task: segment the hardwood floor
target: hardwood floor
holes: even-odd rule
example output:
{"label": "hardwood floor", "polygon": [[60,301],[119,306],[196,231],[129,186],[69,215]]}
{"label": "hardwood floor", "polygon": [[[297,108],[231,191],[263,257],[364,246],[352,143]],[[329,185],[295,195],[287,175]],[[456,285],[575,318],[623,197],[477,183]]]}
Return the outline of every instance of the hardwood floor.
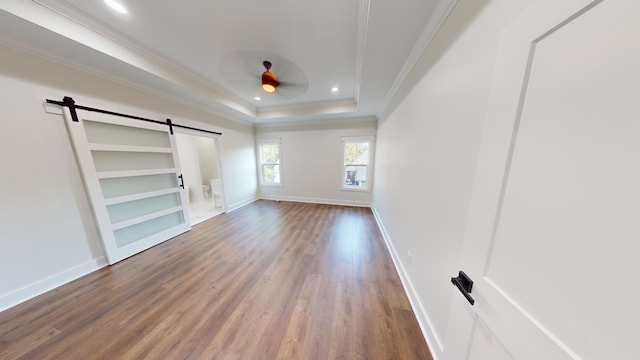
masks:
{"label": "hardwood floor", "polygon": [[197,225],[189,232],[112,266],[100,270],[4,312],[0,313],[0,359],[337,359],[432,359],[370,209],[287,202],[258,201],[248,206]]}

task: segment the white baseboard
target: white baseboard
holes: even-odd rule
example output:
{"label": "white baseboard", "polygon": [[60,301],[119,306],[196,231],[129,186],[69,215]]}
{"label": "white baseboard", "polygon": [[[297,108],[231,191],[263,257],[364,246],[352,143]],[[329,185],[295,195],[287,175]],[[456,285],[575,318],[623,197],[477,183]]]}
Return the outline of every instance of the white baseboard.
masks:
{"label": "white baseboard", "polygon": [[226,212],[227,213],[229,213],[243,207],[252,203],[258,200],[259,199],[257,196],[250,198],[243,201],[232,204],[227,207]]}
{"label": "white baseboard", "polygon": [[378,226],[383,236],[385,243],[393,261],[395,267],[400,277],[404,289],[409,298],[410,304],[416,317],[424,337],[431,351],[434,360],[438,360],[438,355],[443,353],[443,345],[434,328],[431,320],[430,320],[410,279],[394,246],[381,218],[374,205],[371,208]]}
{"label": "white baseboard", "polygon": [[264,195],[260,195],[260,199],[265,200],[284,201],[297,202],[310,203],[321,204],[338,205],[343,206],[366,207],[372,207],[370,202],[355,201],[333,199],[313,198],[302,197],[282,196]]}
{"label": "white baseboard", "polygon": [[52,275],[16,290],[0,296],[0,311],[3,311],[42,294],[97,270],[107,265],[105,257],[100,257],[75,266],[71,268]]}
{"label": "white baseboard", "polygon": [[[96,259],[87,261],[71,268],[49,276],[45,278],[8,293],[0,295],[0,312],[17,305],[72,281],[108,265],[105,257],[101,257]],[[227,211],[227,213],[240,208],[258,200],[257,196],[232,205]]]}

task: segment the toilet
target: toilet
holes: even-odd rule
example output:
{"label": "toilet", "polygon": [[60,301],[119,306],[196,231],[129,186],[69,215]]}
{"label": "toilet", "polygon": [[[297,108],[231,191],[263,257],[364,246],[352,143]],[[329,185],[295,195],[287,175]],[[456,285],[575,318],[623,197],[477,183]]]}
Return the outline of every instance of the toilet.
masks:
{"label": "toilet", "polygon": [[202,185],[202,192],[203,196],[205,199],[210,197],[210,190],[211,190],[209,185]]}

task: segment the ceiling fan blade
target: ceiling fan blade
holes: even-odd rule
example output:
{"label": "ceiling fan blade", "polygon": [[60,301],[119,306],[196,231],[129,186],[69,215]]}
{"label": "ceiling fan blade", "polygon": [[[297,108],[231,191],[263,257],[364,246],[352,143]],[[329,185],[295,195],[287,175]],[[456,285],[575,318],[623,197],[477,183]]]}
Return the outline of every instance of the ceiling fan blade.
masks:
{"label": "ceiling fan blade", "polygon": [[297,97],[305,93],[308,89],[308,85],[304,85],[287,83],[283,84],[282,84],[277,88],[276,93],[277,94],[284,99],[289,99]]}
{"label": "ceiling fan blade", "polygon": [[303,92],[307,90],[309,86],[308,83],[297,83],[282,81],[281,82],[280,80],[278,89],[283,88],[285,88],[291,90],[295,90],[301,92]]}
{"label": "ceiling fan blade", "polygon": [[308,79],[305,73],[301,69],[296,67],[295,65],[290,64],[285,66],[285,70],[280,70],[279,72],[275,73],[279,80],[280,81],[288,83],[303,84],[308,84]]}
{"label": "ceiling fan blade", "polygon": [[259,86],[260,82],[260,76],[264,69],[261,63],[255,62],[252,57],[241,51],[230,54],[220,60],[219,69],[218,69],[222,77],[229,85],[236,86],[244,84],[255,86]]}

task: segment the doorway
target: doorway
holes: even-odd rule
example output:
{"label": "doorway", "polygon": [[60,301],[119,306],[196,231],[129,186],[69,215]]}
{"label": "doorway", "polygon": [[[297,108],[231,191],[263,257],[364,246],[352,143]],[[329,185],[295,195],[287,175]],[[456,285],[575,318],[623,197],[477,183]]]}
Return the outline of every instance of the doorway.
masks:
{"label": "doorway", "polygon": [[186,133],[176,133],[176,141],[181,168],[184,180],[184,189],[189,206],[189,217],[192,226],[225,212],[225,208],[218,143],[217,138]]}

